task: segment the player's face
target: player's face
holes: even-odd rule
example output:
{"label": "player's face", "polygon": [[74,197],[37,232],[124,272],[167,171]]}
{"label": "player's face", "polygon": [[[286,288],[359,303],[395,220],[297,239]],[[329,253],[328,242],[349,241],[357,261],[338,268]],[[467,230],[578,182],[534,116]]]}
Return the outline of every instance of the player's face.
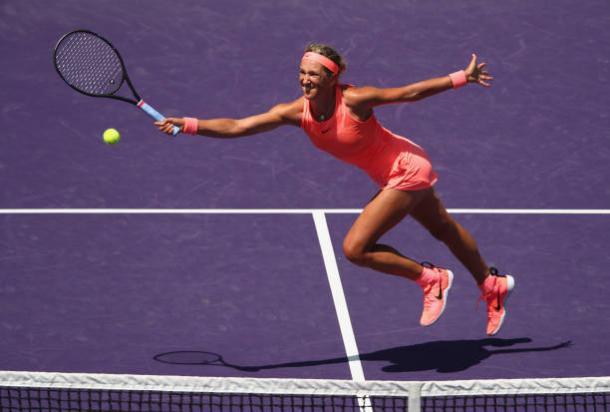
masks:
{"label": "player's face", "polygon": [[305,98],[308,99],[313,99],[321,93],[323,93],[334,87],[334,77],[330,77],[324,69],[324,68],[320,63],[307,60],[302,60],[300,65],[299,74],[299,82]]}

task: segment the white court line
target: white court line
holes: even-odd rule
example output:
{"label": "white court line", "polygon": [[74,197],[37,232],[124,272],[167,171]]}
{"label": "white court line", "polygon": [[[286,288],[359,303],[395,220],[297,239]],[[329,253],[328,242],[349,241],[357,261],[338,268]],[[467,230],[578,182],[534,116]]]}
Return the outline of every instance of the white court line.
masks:
{"label": "white court line", "polygon": [[362,366],[351,322],[335,256],[325,216],[323,210],[317,210],[312,212],[320,245],[336,311],[338,318],[346,354],[348,359],[352,380],[361,382],[365,380]]}
{"label": "white court line", "polygon": [[[16,208],[12,209],[0,209],[0,214],[312,214],[319,211],[325,214],[360,214],[363,209],[245,209],[194,209],[148,208],[141,209],[133,208],[40,208],[33,209]],[[468,209],[454,208],[448,208],[449,213],[458,214],[503,214],[526,215],[610,215],[610,209],[484,209],[472,208]]]}

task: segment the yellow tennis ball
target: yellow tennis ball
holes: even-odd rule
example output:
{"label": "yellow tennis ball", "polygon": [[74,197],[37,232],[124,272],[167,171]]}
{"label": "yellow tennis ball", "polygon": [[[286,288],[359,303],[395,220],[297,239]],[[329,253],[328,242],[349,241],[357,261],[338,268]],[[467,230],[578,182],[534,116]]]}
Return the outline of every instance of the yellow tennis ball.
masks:
{"label": "yellow tennis ball", "polygon": [[103,134],[103,139],[106,144],[111,144],[109,145],[117,144],[120,140],[120,134],[117,130],[113,128],[108,128],[110,129],[105,130]]}

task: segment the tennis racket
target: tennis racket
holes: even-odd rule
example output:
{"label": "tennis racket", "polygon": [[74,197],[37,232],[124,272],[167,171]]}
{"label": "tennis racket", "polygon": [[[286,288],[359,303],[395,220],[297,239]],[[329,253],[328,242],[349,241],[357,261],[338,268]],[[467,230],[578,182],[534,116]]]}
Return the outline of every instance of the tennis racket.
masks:
{"label": "tennis racket", "polygon": [[[156,120],[162,121],[165,117],[143,100],[137,92],[128,76],[123,60],[118,51],[108,40],[89,30],[76,30],[62,36],[55,46],[53,53],[54,66],[62,79],[73,89],[88,96],[110,98],[120,100],[135,105]],[[132,93],[133,97],[116,94],[125,82]],[[179,134],[180,129],[174,125],[173,135]]]}

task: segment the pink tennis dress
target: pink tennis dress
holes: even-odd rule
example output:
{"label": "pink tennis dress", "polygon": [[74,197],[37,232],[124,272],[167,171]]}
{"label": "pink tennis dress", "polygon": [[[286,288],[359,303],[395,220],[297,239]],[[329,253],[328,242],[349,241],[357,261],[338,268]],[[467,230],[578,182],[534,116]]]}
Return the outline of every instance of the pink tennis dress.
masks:
{"label": "pink tennis dress", "polygon": [[419,190],[429,188],[437,182],[437,176],[425,151],[419,146],[404,137],[395,134],[380,125],[374,114],[367,121],[361,121],[357,119],[349,112],[349,108],[344,104],[342,96],[342,86],[337,86],[336,99],[334,114],[327,120],[319,122],[314,119],[311,113],[309,100],[305,100],[304,108],[301,126],[316,147],[347,163],[355,165],[363,170],[383,189],[396,189],[408,191]]}

